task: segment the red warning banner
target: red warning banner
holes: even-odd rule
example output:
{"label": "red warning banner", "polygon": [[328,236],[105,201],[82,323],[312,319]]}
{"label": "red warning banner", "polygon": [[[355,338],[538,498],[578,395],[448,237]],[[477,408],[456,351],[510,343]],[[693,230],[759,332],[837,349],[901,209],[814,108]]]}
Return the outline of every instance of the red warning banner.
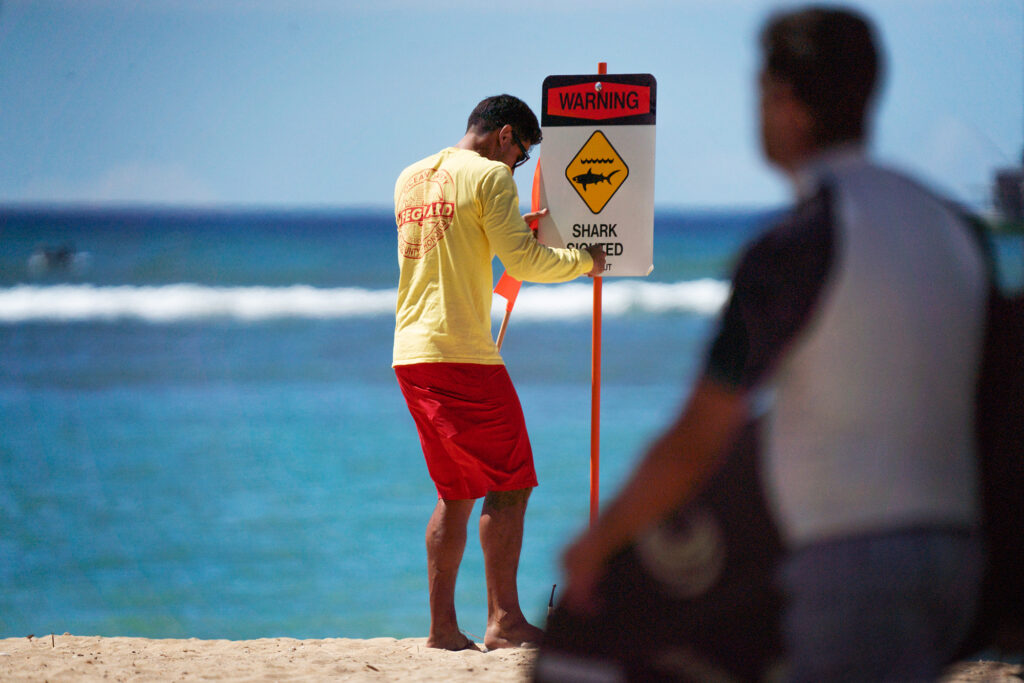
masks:
{"label": "red warning banner", "polygon": [[548,114],[552,115],[595,120],[643,115],[650,113],[650,88],[618,83],[604,83],[599,81],[550,89],[548,96]]}
{"label": "red warning banner", "polygon": [[652,76],[645,74],[614,74],[616,75],[551,76],[544,80],[542,126],[585,125],[589,122],[600,122],[604,124],[653,124],[655,112],[655,82]]}

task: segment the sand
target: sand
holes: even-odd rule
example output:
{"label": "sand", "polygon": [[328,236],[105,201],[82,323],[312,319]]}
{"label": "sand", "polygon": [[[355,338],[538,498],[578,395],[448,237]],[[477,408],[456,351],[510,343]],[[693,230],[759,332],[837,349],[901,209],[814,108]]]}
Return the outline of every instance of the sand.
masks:
{"label": "sand", "polygon": [[499,650],[487,653],[468,651],[454,653],[425,648],[425,638],[396,639],[392,638],[302,640],[278,638],[239,641],[184,639],[154,639],[123,637],[49,636],[0,639],[0,681],[311,681],[315,680],[436,682],[449,681],[521,681],[528,678],[535,652],[525,649]]}
{"label": "sand", "polygon": [[[180,681],[304,681],[319,680],[426,682],[512,682],[529,680],[535,650],[525,649],[498,650],[486,653],[468,651],[452,653],[425,648],[425,638],[400,638],[297,640],[283,637],[244,641],[47,635],[37,637],[0,639],[0,680],[7,682]],[[943,683],[1006,681],[1019,683],[1024,666],[997,662],[964,662],[952,668]]]}

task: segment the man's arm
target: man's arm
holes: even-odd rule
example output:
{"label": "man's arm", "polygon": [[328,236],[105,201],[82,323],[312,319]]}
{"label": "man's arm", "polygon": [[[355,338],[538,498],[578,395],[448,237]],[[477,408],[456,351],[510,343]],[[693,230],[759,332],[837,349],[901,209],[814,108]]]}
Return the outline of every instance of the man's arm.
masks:
{"label": "man's arm", "polygon": [[595,264],[590,250],[562,249],[549,247],[539,243],[520,215],[518,196],[514,180],[507,167],[502,165],[493,169],[484,176],[479,187],[479,199],[483,228],[488,238],[493,253],[498,256],[510,276],[519,280],[535,282],[564,282],[595,271]]}
{"label": "man's arm", "polygon": [[567,581],[565,600],[572,609],[585,612],[593,610],[593,591],[604,572],[608,559],[637,538],[642,532],[694,496],[719,467],[728,447],[748,417],[746,391],[728,387],[705,377],[697,385],[679,417],[650,447],[641,463],[625,486],[592,527],[569,546],[563,557]]}

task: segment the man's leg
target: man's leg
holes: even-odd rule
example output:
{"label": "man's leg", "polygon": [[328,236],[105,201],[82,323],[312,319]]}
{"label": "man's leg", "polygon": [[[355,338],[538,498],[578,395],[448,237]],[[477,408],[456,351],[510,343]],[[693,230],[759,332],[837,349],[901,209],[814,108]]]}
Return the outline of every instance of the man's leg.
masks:
{"label": "man's leg", "polygon": [[522,544],[525,513],[528,499],[532,489],[527,488],[506,492],[491,492],[485,497],[480,520],[480,538],[485,564],[488,600],[488,622],[484,643],[487,648],[517,647],[527,642],[538,643],[543,631],[527,622],[520,608],[517,586],[517,573]]}
{"label": "man's leg", "polygon": [[446,500],[440,499],[427,526],[426,541],[431,622],[426,647],[452,650],[477,649],[474,643],[460,632],[458,627],[455,606],[455,585],[467,538],[467,523],[476,500]]}

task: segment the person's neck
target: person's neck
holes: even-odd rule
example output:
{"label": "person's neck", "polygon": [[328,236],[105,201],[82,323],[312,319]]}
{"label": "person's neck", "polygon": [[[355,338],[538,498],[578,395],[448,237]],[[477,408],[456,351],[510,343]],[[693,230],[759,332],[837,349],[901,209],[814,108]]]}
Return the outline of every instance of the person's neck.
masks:
{"label": "person's neck", "polygon": [[475,152],[482,155],[485,148],[485,137],[473,131],[467,131],[461,140],[453,146],[456,148]]}
{"label": "person's neck", "polygon": [[813,154],[806,155],[787,172],[797,197],[808,197],[816,190],[822,175],[835,168],[864,158],[864,141],[845,141],[832,145],[816,148]]}

